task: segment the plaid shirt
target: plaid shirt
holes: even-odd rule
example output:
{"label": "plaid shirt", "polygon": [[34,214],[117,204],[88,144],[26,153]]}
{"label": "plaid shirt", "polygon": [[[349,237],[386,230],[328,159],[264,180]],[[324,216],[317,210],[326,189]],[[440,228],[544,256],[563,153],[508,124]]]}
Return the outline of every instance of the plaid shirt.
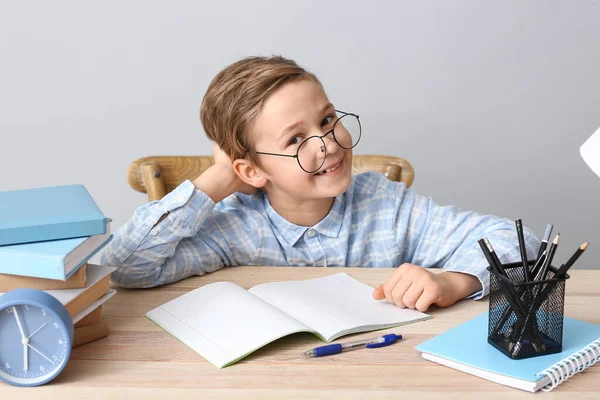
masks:
{"label": "plaid shirt", "polygon": [[[354,176],[347,191],[336,197],[328,215],[312,227],[298,226],[284,219],[272,207],[267,196],[260,191],[254,195],[234,194],[216,204],[204,193],[196,189],[190,181],[186,181],[159,201],[153,201],[137,209],[132,218],[116,232],[113,239],[102,252],[101,263],[119,267],[112,275],[113,282],[125,287],[149,287],[174,282],[193,275],[202,275],[227,266],[256,265],[334,267],[394,268],[404,263],[470,274],[479,279],[484,289],[470,297],[479,299],[489,292],[489,273],[486,269],[488,264],[477,242],[480,238],[489,237],[502,263],[521,260],[513,221],[492,216],[463,211],[453,206],[438,206],[431,198],[417,195],[402,183],[392,182],[379,173],[370,172]],[[530,259],[536,255],[540,242],[529,229],[525,228],[526,247]],[[168,216],[153,228],[161,216],[168,212]]]}

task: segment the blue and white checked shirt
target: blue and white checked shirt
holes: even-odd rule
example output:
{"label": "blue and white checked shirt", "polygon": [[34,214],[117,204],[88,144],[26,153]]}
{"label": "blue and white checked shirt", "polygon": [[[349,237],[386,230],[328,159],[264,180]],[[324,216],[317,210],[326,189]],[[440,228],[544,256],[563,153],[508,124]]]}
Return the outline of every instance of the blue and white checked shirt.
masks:
{"label": "blue and white checked shirt", "polygon": [[[113,281],[121,286],[139,288],[171,283],[193,275],[202,275],[227,266],[253,265],[394,268],[406,263],[475,275],[484,289],[470,297],[478,299],[486,295],[489,289],[489,273],[486,269],[488,264],[476,240],[488,236],[503,263],[521,260],[513,221],[464,211],[452,206],[438,206],[430,198],[417,195],[402,183],[392,182],[379,173],[369,172],[354,176],[348,190],[335,198],[332,208],[325,218],[312,227],[298,226],[284,219],[272,208],[266,195],[260,192],[254,195],[234,194],[215,205],[211,198],[186,181],[159,201],[153,201],[137,209],[131,220],[121,227],[102,253],[101,263],[119,267],[112,275]],[[529,258],[535,257],[540,242],[529,229],[524,229]],[[169,215],[153,229],[157,221],[167,211]]]}

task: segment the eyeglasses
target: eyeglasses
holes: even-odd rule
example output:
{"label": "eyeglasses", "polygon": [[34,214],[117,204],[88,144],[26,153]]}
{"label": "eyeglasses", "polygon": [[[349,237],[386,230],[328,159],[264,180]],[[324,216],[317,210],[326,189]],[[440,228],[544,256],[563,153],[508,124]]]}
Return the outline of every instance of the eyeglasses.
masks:
{"label": "eyeglasses", "polygon": [[295,158],[301,169],[308,173],[314,173],[320,170],[325,162],[327,154],[326,145],[324,139],[327,135],[331,134],[334,142],[343,149],[352,149],[357,145],[361,137],[361,124],[358,115],[336,110],[336,116],[331,119],[323,128],[332,127],[328,131],[321,136],[313,135],[301,141],[297,140],[294,144],[294,140],[299,139],[303,135],[296,135],[291,138],[287,146],[291,150],[295,149],[295,155],[253,151],[249,153]]}

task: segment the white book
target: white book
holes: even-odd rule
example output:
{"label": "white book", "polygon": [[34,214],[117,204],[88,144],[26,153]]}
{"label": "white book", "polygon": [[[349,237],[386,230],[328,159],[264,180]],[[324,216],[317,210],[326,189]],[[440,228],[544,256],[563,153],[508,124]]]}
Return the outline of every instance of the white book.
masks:
{"label": "white book", "polygon": [[116,290],[111,289],[100,298],[92,303],[77,314],[72,318],[74,325],[80,321],[92,312],[105,303],[116,294]]}
{"label": "white book", "polygon": [[309,280],[278,282],[261,284],[246,290],[232,282],[218,282],[201,287],[164,304],[148,312],[147,317],[219,368],[230,365],[274,340],[298,332],[310,332],[328,342],[349,334],[393,327],[427,319],[429,315],[410,309],[402,309],[384,300],[375,300],[372,296],[373,288],[356,280],[345,273],[339,273],[331,276]]}
{"label": "white book", "polygon": [[[109,275],[117,269],[115,267],[92,264],[88,264],[87,277],[87,284],[86,288],[45,290],[43,291],[53,296],[65,306],[73,319],[73,323],[77,322],[87,315],[96,308],[104,303],[114,295],[116,291],[110,288]],[[4,294],[0,292],[0,297]]]}

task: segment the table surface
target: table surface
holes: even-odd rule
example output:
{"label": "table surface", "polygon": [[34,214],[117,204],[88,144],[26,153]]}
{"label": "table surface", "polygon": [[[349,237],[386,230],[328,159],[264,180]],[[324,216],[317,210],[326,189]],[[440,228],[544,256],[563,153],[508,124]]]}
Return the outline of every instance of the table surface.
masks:
{"label": "table surface", "polygon": [[[405,337],[402,341],[383,350],[357,350],[321,358],[304,358],[298,355],[302,351],[324,343],[310,333],[299,333],[282,338],[260,349],[230,367],[218,369],[144,316],[146,312],[195,288],[218,281],[232,281],[245,288],[266,282],[307,279],[325,276],[343,271],[374,288],[391,274],[391,269],[277,267],[229,267],[203,277],[192,277],[177,283],[157,288],[132,290],[121,289],[103,308],[103,316],[110,324],[111,334],[106,338],[74,349],[69,362],[59,377],[45,386],[34,388],[17,388],[0,382],[0,399],[103,398],[255,398],[273,399],[290,398],[344,398],[419,398],[512,398],[528,397],[534,394],[501,385],[424,360],[414,346],[486,311],[488,306],[487,300],[463,300],[449,308],[432,308],[427,312],[434,318],[398,328],[378,332],[399,332]],[[574,270],[566,286],[565,315],[600,325],[600,314],[598,310],[600,270]],[[541,394],[545,398],[564,397],[599,398],[600,366],[595,366],[573,377],[549,393]],[[374,332],[369,332],[340,339],[349,340],[372,337]]]}

